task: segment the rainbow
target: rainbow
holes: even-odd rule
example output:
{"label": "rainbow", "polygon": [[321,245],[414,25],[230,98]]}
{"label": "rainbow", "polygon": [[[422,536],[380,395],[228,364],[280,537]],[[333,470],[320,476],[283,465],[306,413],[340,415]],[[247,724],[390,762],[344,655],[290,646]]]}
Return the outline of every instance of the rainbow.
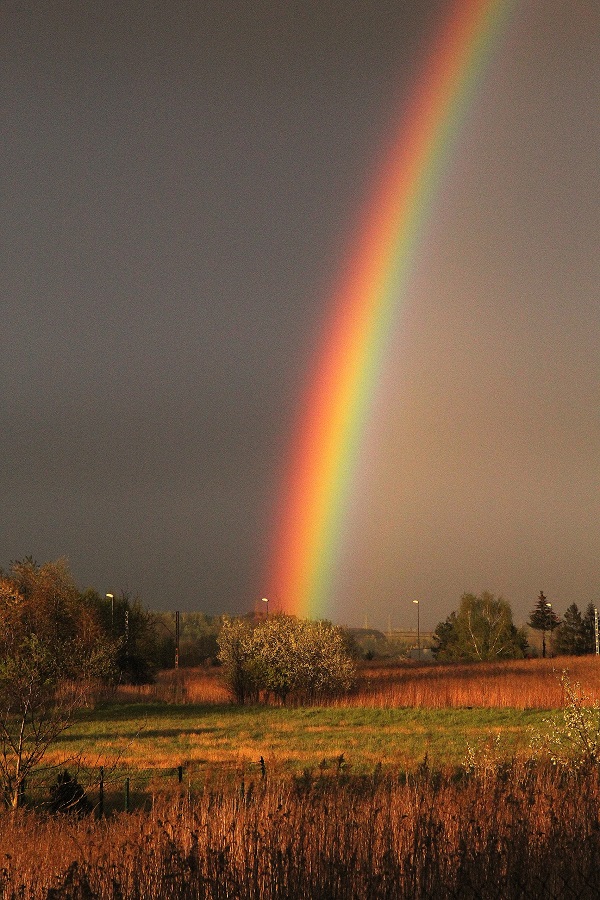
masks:
{"label": "rainbow", "polygon": [[381,171],[353,246],[350,263],[330,304],[330,311],[295,425],[279,503],[265,584],[276,608],[314,619],[329,614],[336,560],[351,499],[351,490],[382,364],[401,312],[409,300],[407,293],[419,246],[443,175],[447,170],[461,125],[516,0],[455,0],[428,58]]}

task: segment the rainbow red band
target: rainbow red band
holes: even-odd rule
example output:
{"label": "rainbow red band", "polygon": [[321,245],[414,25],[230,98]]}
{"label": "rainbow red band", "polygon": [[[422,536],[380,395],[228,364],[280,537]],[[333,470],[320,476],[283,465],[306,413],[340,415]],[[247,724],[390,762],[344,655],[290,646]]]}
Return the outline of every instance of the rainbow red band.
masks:
{"label": "rainbow red band", "polygon": [[459,128],[516,0],[457,0],[431,52],[372,195],[367,214],[358,232],[348,271],[331,303],[331,311],[294,430],[275,527],[266,582],[269,594],[282,610],[314,619],[330,614],[336,560],[372,398],[390,339],[410,298],[406,295],[415,257],[440,180],[446,171]]}

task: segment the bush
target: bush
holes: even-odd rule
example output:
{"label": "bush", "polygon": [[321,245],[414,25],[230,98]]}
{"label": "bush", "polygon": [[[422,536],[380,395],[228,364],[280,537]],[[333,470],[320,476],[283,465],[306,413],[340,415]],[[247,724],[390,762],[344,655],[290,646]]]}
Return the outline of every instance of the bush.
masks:
{"label": "bush", "polygon": [[219,658],[223,665],[224,678],[236,702],[256,702],[261,696],[265,699],[272,695],[284,704],[291,698],[297,701],[314,702],[346,692],[353,686],[355,678],[355,664],[348,651],[342,630],[326,621],[315,622],[284,615],[275,615],[254,626],[242,620],[226,620],[219,637]]}
{"label": "bush", "polygon": [[72,777],[66,769],[64,772],[59,774],[55,783],[50,790],[50,804],[49,808],[51,813],[72,813],[78,815],[88,814],[91,810],[91,805],[86,796],[84,788],[80,785],[76,777]]}

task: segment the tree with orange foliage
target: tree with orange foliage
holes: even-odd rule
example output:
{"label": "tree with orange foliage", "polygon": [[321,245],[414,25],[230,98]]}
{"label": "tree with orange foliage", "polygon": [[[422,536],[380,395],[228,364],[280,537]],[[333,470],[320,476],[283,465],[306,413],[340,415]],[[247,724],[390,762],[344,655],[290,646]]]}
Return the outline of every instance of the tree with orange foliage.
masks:
{"label": "tree with orange foliage", "polygon": [[118,643],[107,641],[92,608],[83,602],[64,559],[39,566],[31,557],[12,563],[8,572],[0,572],[0,791],[6,805],[14,809],[20,805],[24,795],[26,779],[40,763],[48,748],[71,723],[75,711],[86,701],[92,681],[110,673]]}

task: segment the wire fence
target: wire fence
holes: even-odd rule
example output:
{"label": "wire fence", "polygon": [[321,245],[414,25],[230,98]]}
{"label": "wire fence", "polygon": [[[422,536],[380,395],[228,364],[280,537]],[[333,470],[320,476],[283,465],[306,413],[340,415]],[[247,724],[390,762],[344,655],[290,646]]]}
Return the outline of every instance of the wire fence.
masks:
{"label": "wire fence", "polygon": [[138,809],[152,808],[155,796],[172,793],[174,789],[183,789],[185,769],[183,764],[166,769],[142,771],[125,769],[114,764],[102,765],[92,768],[75,763],[43,769],[30,776],[23,784],[20,799],[20,806],[37,812],[91,814],[98,818],[117,812],[128,812]]}
{"label": "wire fence", "polygon": [[407,778],[375,771],[371,776],[351,776],[339,756],[337,765],[285,780],[272,773],[262,758],[240,772],[200,784],[185,763],[158,772],[139,773],[111,766],[53,772],[53,780],[28,787],[28,800],[39,810],[77,813],[73,815],[38,815],[29,811],[0,817],[0,900],[232,900],[516,900],[600,898],[600,766],[577,770],[519,765],[447,777],[426,769]]}

